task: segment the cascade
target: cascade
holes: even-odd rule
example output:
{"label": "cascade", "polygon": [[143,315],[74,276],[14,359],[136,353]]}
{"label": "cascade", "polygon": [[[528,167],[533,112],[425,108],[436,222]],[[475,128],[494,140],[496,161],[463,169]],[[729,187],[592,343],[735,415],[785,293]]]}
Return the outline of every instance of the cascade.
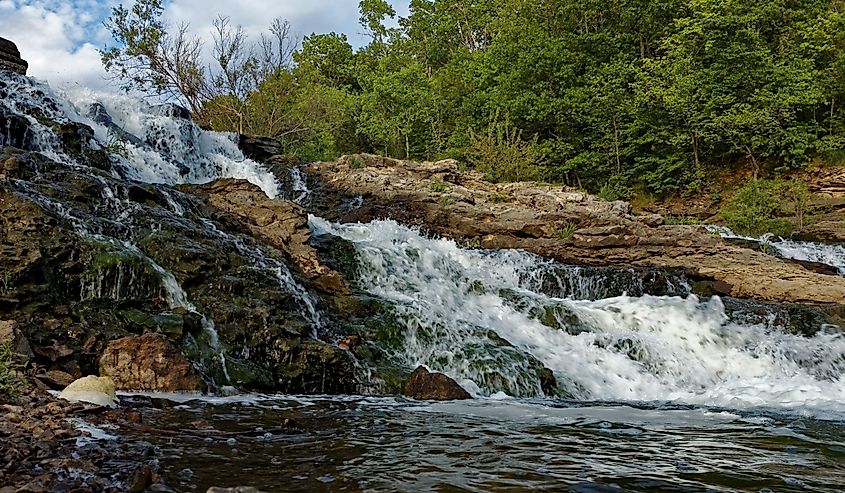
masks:
{"label": "cascade", "polygon": [[826,244],[811,242],[796,241],[777,237],[769,233],[757,238],[739,235],[727,227],[707,225],[706,229],[727,239],[736,239],[750,241],[758,243],[765,248],[784,258],[821,263],[836,268],[840,275],[845,276],[845,248],[841,245]]}
{"label": "cascade", "polygon": [[845,339],[839,330],[822,330],[810,338],[792,334],[784,327],[731,322],[719,297],[704,301],[692,296],[621,295],[597,300],[576,288],[549,294],[544,287],[544,273],[559,271],[563,267],[525,252],[467,250],[448,240],[427,238],[416,231],[390,221],[340,226],[312,216],[311,224],[316,234],[334,234],[354,243],[360,262],[359,286],[374,296],[391,301],[400,324],[401,340],[393,355],[412,367],[420,363],[450,375],[478,394],[488,395],[505,390],[511,395],[538,395],[539,381],[528,372],[526,356],[534,357],[555,373],[562,395],[581,400],[671,401],[733,407],[756,406],[834,406],[845,398],[842,376],[845,371]]}

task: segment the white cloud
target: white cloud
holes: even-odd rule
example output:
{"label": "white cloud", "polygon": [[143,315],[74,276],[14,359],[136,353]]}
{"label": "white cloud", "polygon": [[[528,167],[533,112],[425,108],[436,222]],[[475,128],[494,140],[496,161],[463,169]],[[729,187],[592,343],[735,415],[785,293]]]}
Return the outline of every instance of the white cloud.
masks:
{"label": "white cloud", "polygon": [[[0,35],[16,43],[24,59],[30,63],[29,74],[48,81],[55,86],[77,84],[95,89],[103,89],[110,87],[97,50],[109,43],[109,36],[101,22],[121,0],[0,0]],[[313,0],[306,2],[299,0],[170,0],[165,7],[165,20],[173,24],[188,22],[191,26],[191,31],[211,43],[212,22],[219,15],[228,16],[233,24],[243,26],[248,35],[254,38],[266,31],[273,18],[281,17],[290,21],[293,32],[299,36],[332,31],[346,33],[353,45],[362,45],[367,41],[359,34],[357,0]],[[392,1],[400,15],[407,15],[407,0]],[[131,5],[132,0],[123,0],[126,5]]]}

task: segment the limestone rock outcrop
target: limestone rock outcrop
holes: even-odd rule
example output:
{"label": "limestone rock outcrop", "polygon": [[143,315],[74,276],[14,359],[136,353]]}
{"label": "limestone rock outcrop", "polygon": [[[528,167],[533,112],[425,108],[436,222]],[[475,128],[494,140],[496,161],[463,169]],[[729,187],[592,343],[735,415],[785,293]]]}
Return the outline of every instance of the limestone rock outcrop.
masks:
{"label": "limestone rock outcrop", "polygon": [[286,253],[315,285],[327,292],[338,294],[347,294],[350,290],[340,275],[321,263],[316,250],[309,245],[310,233],[306,210],[290,201],[270,199],[256,186],[242,180],[222,179],[205,185],[191,187],[191,192],[206,199],[209,205],[232,216],[254,236],[262,239],[267,243]]}
{"label": "limestone rock outcrop", "polygon": [[28,68],[28,63],[20,57],[20,53],[15,43],[7,39],[0,37],[0,69],[4,70],[8,70],[25,76]]}
{"label": "limestone rock outcrop", "polygon": [[[705,281],[716,294],[778,302],[845,303],[845,278],[816,272],[798,263],[732,244],[698,226],[666,226],[659,215],[634,215],[629,204],[622,202],[608,202],[586,193],[556,186],[533,183],[512,183],[494,184],[485,181],[480,173],[459,171],[455,160],[419,163],[368,155],[344,156],[336,162],[314,164],[304,169],[323,184],[316,194],[324,198],[317,206],[316,214],[344,222],[368,221],[388,217],[409,225],[421,227],[434,233],[485,248],[518,248],[566,263],[593,266],[617,265],[679,269],[695,280]],[[345,206],[356,196],[363,198],[359,205]]]}

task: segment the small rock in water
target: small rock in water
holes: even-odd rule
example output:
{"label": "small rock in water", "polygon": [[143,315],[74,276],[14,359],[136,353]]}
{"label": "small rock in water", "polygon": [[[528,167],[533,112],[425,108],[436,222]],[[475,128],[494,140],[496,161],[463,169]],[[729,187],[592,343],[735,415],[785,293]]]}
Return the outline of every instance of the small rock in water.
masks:
{"label": "small rock in water", "polygon": [[437,401],[472,399],[471,395],[451,378],[444,374],[429,372],[424,366],[419,366],[409,377],[405,384],[404,393],[406,396],[422,400],[439,400]]}
{"label": "small rock in water", "polygon": [[66,400],[72,402],[83,402],[90,403],[102,406],[116,407],[116,402],[115,385],[111,378],[107,377],[99,377],[91,375],[79,379],[73,382],[64,389],[59,396],[60,399]]}

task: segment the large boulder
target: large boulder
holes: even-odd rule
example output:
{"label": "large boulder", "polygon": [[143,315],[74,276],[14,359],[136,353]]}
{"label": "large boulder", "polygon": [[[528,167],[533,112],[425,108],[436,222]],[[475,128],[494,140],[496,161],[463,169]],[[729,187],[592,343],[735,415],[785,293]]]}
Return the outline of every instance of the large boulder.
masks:
{"label": "large boulder", "polygon": [[7,39],[0,37],[0,69],[8,70],[25,76],[28,68],[28,63],[20,57],[20,53],[15,43]]}
{"label": "large boulder", "polygon": [[405,384],[404,395],[415,399],[424,400],[435,400],[439,401],[472,399],[471,395],[451,378],[444,374],[440,373],[430,372],[423,366],[419,366],[408,378]]}
{"label": "large boulder", "polygon": [[152,391],[198,391],[203,389],[203,383],[197,371],[166,337],[160,334],[149,333],[139,336],[132,336],[112,341],[107,346],[100,359],[100,375],[111,377],[118,389]]}

